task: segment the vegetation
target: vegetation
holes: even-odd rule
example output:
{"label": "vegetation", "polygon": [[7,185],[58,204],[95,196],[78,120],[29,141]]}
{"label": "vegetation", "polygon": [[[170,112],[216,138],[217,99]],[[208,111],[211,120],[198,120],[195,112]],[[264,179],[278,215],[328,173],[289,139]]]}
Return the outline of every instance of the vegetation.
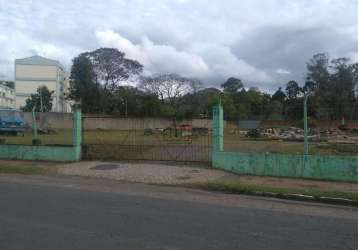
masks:
{"label": "vegetation", "polygon": [[74,58],[71,73],[71,83],[69,99],[81,101],[84,113],[94,113],[113,114],[121,116],[154,117],[158,116],[176,118],[174,119],[211,117],[211,109],[220,99],[225,109],[225,119],[229,120],[248,119],[266,119],[300,121],[303,117],[303,102],[304,94],[309,95],[309,116],[313,119],[330,119],[334,120],[358,118],[356,89],[358,85],[358,64],[351,64],[349,58],[340,58],[331,60],[326,54],[316,54],[308,61],[306,80],[302,86],[294,81],[289,81],[284,88],[280,88],[272,95],[262,92],[256,88],[246,88],[242,80],[232,77],[221,84],[222,89],[212,88],[204,88],[204,84],[197,80],[170,73],[148,77],[142,76],[143,67],[140,63],[126,58],[124,53],[112,48],[103,48],[90,52],[85,52]]}
{"label": "vegetation", "polygon": [[29,165],[10,165],[2,164],[0,167],[0,173],[5,174],[13,174],[32,175],[39,175],[44,174],[48,172],[48,168],[46,167],[37,166]]}
{"label": "vegetation", "polygon": [[[358,206],[358,193],[353,192],[331,191],[323,190],[312,188],[296,188],[274,187],[259,185],[246,184],[237,181],[235,182],[213,182],[198,184],[192,184],[187,186],[196,188],[205,189],[205,190],[222,192],[233,194],[244,194],[248,195],[269,196],[273,197],[286,198],[290,199],[295,198],[292,194],[299,195],[311,196],[313,200],[320,200],[324,197],[325,198],[338,199],[347,199],[352,201]],[[296,196],[297,199],[300,196]]]}
{"label": "vegetation", "polygon": [[37,89],[37,93],[33,94],[31,94],[30,98],[27,99],[24,107],[22,107],[22,110],[26,112],[30,112],[34,109],[35,112],[48,112],[52,110],[53,102],[53,96],[52,96],[54,92],[49,90],[46,86],[41,86]]}

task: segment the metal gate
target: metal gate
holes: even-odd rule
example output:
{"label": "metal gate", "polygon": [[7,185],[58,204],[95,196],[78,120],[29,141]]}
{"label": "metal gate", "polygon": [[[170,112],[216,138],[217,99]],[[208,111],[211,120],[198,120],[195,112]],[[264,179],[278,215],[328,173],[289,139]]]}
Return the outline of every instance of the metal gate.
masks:
{"label": "metal gate", "polygon": [[180,121],[157,118],[123,118],[96,116],[83,116],[83,158],[90,160],[137,160],[160,161],[198,162],[211,163],[211,143],[212,121],[207,119],[199,119]]}

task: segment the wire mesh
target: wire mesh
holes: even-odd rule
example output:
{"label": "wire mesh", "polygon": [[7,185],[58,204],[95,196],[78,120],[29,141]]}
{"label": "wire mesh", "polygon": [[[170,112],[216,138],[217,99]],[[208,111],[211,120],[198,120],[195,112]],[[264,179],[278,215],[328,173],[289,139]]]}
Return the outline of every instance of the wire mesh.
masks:
{"label": "wire mesh", "polygon": [[70,113],[36,113],[35,116],[37,132],[37,136],[34,132],[34,121],[32,113],[19,112],[18,114],[13,114],[13,112],[1,113],[0,111],[0,118],[2,122],[0,126],[0,142],[3,144],[28,145],[32,145],[34,139],[38,139],[42,145],[72,145],[72,137],[73,115]]}
{"label": "wire mesh", "polygon": [[83,154],[86,159],[119,160],[140,160],[163,161],[196,162],[211,162],[211,120],[193,120],[177,121],[169,119],[153,118],[129,118],[107,117],[83,117],[83,124],[84,128],[83,137],[84,150]]}

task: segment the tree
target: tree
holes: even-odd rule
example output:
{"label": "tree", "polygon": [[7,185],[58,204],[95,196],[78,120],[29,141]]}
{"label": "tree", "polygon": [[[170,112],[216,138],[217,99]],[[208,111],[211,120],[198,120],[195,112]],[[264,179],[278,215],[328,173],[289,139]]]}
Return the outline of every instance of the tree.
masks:
{"label": "tree", "polygon": [[215,88],[204,88],[204,89],[191,93],[189,93],[185,95],[180,99],[182,99],[181,103],[182,103],[184,108],[183,113],[184,111],[184,116],[188,118],[194,118],[211,117],[212,105],[211,101],[214,96],[218,96],[222,93],[219,89]]}
{"label": "tree", "polygon": [[33,110],[36,112],[49,112],[52,110],[53,102],[53,96],[54,91],[50,91],[46,86],[41,86],[37,88],[37,93],[33,94],[30,95],[30,98],[26,99],[26,103],[24,107],[20,108],[25,112],[30,112]]}
{"label": "tree", "polygon": [[320,53],[315,55],[311,58],[307,64],[307,69],[308,71],[307,76],[307,80],[314,82],[314,90],[318,90],[325,89],[328,83],[329,79],[329,58],[327,54],[323,53]]}
{"label": "tree", "polygon": [[273,94],[271,99],[274,101],[277,101],[281,103],[285,103],[284,102],[286,98],[286,96],[284,92],[283,92],[281,87]]}
{"label": "tree", "polygon": [[222,84],[221,86],[223,89],[225,93],[235,94],[236,93],[240,90],[243,89],[244,86],[241,80],[233,77],[230,77],[227,81]]}
{"label": "tree", "polygon": [[334,111],[334,119],[341,119],[346,117],[350,117],[353,108],[355,95],[354,92],[355,87],[353,74],[354,68],[353,66],[349,64],[350,59],[346,58],[340,58],[332,60],[331,68],[332,72],[330,76],[330,85],[329,94],[332,106],[331,107],[332,111]]}
{"label": "tree", "polygon": [[82,111],[85,113],[95,113],[103,111],[103,108],[101,104],[101,96],[102,98],[101,87],[95,83],[95,75],[92,64],[88,58],[83,54],[81,54],[73,59],[73,64],[71,69],[69,93],[67,99],[73,100],[81,102]]}
{"label": "tree", "polygon": [[149,93],[147,93],[135,87],[129,86],[121,86],[114,92],[112,101],[114,108],[113,113],[116,114],[128,116],[140,116],[138,117],[159,116],[161,108],[160,102],[156,95]]}
{"label": "tree", "polygon": [[286,85],[286,93],[289,100],[293,100],[298,98],[301,94],[302,93],[302,89],[301,89],[296,81],[289,81]]}
{"label": "tree", "polygon": [[143,71],[143,66],[137,61],[126,58],[124,53],[114,48],[101,48],[94,51],[85,53],[82,55],[89,59],[92,64],[95,75],[95,80],[103,86],[105,91],[114,91],[116,87],[118,87],[119,83],[123,81],[128,80],[130,77],[137,76]]}
{"label": "tree", "polygon": [[167,74],[163,75],[158,75],[160,76],[142,78],[142,81],[140,87],[142,89],[158,96],[162,103],[163,104],[168,104],[170,109],[172,109],[172,113],[175,117],[178,113],[179,108],[181,101],[181,97],[189,93],[197,92],[201,85],[200,81],[193,79],[187,78],[174,74]]}

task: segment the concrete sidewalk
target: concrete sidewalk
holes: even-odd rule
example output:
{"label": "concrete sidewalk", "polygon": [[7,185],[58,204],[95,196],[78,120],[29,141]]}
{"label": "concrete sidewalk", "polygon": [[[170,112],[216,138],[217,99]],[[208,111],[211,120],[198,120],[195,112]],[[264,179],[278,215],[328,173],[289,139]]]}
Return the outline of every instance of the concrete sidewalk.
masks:
{"label": "concrete sidewalk", "polygon": [[215,182],[237,182],[245,184],[270,187],[306,189],[328,191],[353,192],[358,192],[358,183],[347,183],[309,180],[282,178],[268,177],[240,176],[219,170],[190,166],[159,163],[114,163],[92,162],[81,162],[58,166],[58,173],[63,175],[78,176],[93,177],[110,179],[123,181],[147,183],[152,184],[167,184],[172,185],[183,184]]}

